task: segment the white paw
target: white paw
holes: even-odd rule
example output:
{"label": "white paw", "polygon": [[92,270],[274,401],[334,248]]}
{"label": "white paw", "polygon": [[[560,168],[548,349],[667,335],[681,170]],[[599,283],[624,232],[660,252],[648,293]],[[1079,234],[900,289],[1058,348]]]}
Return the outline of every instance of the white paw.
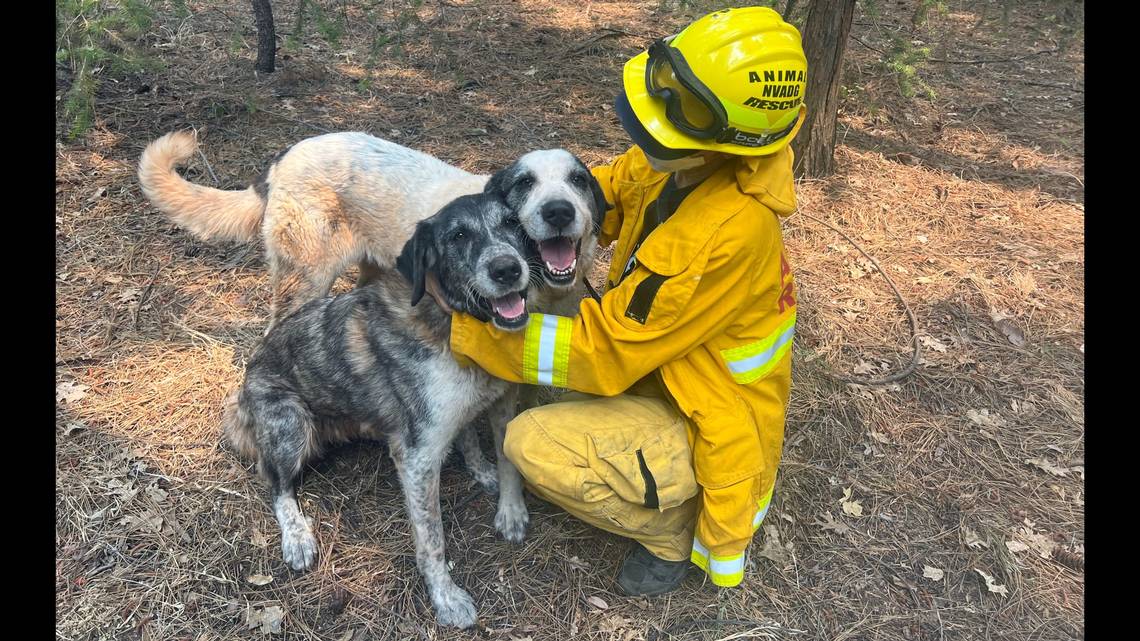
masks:
{"label": "white paw", "polygon": [[433,594],[433,603],[437,621],[442,625],[451,626],[461,628],[467,628],[475,625],[477,621],[477,614],[472,597],[466,591],[453,584],[448,588],[441,590]]}
{"label": "white paw", "polygon": [[282,546],[283,558],[292,569],[299,571],[310,569],[314,564],[317,554],[317,542],[309,527],[296,527],[289,530],[282,530]]}
{"label": "white paw", "polygon": [[501,502],[495,517],[495,526],[497,531],[501,533],[504,539],[513,543],[520,543],[525,539],[527,527],[529,523],[529,516],[525,503]]}

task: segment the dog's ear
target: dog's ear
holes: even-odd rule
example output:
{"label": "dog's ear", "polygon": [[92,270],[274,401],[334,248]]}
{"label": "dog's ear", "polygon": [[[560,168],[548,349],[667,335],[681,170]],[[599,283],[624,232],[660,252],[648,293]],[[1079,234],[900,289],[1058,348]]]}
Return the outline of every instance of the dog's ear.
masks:
{"label": "dog's ear", "polygon": [[505,199],[507,197],[509,190],[508,180],[513,172],[514,164],[511,164],[492,175],[484,187],[483,193],[495,196],[501,199]]}
{"label": "dog's ear", "polygon": [[608,201],[599,183],[592,173],[588,172],[590,179],[590,184],[594,200],[593,223],[595,233],[600,229],[606,212],[613,207]]}
{"label": "dog's ear", "polygon": [[416,230],[412,238],[406,242],[396,262],[397,269],[412,285],[411,305],[415,306],[422,298],[425,292],[427,274],[436,264],[436,254],[434,242],[434,227],[429,221],[422,221],[417,224]]}

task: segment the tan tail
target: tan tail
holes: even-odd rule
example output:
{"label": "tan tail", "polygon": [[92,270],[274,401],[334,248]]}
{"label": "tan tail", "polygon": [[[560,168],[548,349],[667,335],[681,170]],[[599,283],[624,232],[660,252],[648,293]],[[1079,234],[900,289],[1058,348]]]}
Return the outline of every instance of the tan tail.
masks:
{"label": "tan tail", "polygon": [[144,193],[150,202],[179,225],[203,240],[228,240],[247,241],[255,238],[264,212],[264,202],[252,186],[242,191],[226,191],[194,184],[184,179],[175,171],[175,167],[185,162],[197,149],[197,141],[194,133],[182,131],[170,133],[150,143],[144,151],[139,162],[138,176]]}
{"label": "tan tail", "polygon": [[257,461],[259,457],[254,434],[252,421],[248,414],[242,409],[239,402],[240,387],[227,395],[224,404],[222,424],[224,440],[241,457]]}

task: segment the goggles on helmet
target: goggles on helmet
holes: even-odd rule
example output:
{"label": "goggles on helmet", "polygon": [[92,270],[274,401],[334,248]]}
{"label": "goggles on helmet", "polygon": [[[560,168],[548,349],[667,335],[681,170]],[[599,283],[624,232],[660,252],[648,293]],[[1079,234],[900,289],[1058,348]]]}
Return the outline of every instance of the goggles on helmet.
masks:
{"label": "goggles on helmet", "polygon": [[715,140],[719,143],[735,143],[753,147],[765,146],[788,135],[797,124],[795,120],[786,128],[779,132],[764,134],[741,130],[729,125],[726,112],[721,102],[692,72],[681,51],[669,45],[665,39],[658,39],[648,48],[648,60],[645,73],[645,82],[648,93],[665,102],[665,115],[675,128],[692,137],[703,140]]}

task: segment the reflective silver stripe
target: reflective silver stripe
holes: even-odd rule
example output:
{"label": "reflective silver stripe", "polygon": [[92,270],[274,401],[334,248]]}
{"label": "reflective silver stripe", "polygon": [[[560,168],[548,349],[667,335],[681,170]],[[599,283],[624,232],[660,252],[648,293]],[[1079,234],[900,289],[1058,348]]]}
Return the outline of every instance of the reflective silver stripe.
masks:
{"label": "reflective silver stripe", "polygon": [[755,516],[753,522],[753,529],[757,529],[765,517],[770,507],[770,503],[759,510]]}
{"label": "reflective silver stripe", "polygon": [[714,575],[720,575],[731,576],[742,572],[744,567],[744,555],[742,552],[737,558],[729,560],[718,560],[714,557],[710,555],[709,572]]}
{"label": "reflective silver stripe", "polygon": [[554,360],[559,316],[543,314],[537,366],[537,383],[544,385],[553,385],[554,367]]}
{"label": "reflective silver stripe", "polygon": [[727,363],[731,371],[735,374],[743,374],[755,369],[759,368],[768,363],[779,350],[793,338],[794,334],[794,325],[782,333],[771,347],[756,355],[739,361],[728,361]]}

